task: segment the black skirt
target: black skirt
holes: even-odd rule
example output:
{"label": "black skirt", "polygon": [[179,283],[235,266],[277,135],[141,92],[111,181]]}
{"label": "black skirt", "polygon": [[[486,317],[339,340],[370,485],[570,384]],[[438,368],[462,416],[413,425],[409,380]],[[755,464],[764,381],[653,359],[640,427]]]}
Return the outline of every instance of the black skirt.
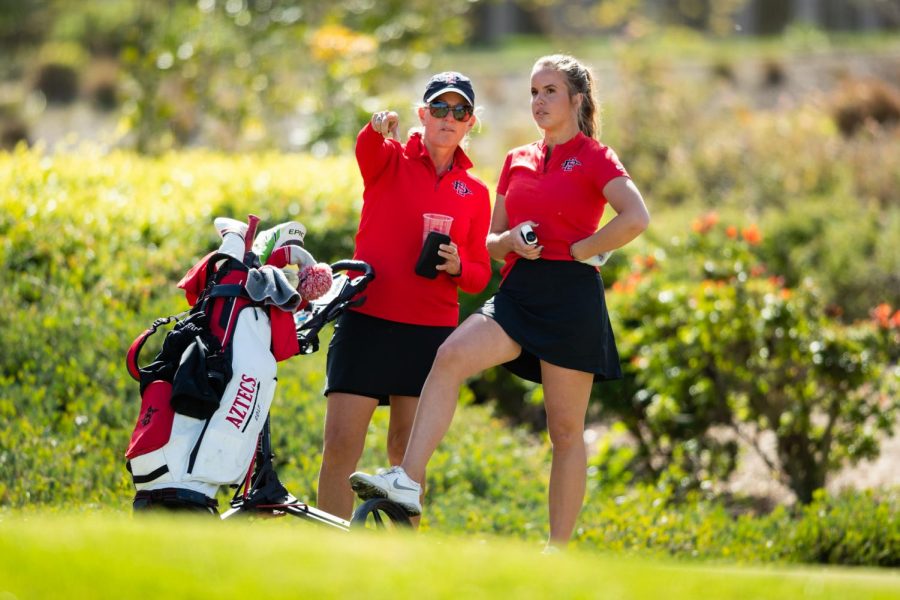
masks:
{"label": "black skirt", "polygon": [[380,405],[389,405],[389,396],[393,395],[418,397],[433,363],[438,348],[454,329],[453,327],[413,325],[386,320],[352,311],[347,311],[336,321],[334,334],[329,345],[326,369],[327,377],[325,395],[335,392],[354,394],[378,399]]}
{"label": "black skirt", "polygon": [[478,312],[495,320],[512,339],[523,347],[520,356],[503,365],[513,373],[530,381],[541,383],[540,359],[551,364],[594,374],[595,382],[622,378],[618,353],[606,305],[602,279],[594,267],[576,261],[522,260],[516,262],[496,293]]}

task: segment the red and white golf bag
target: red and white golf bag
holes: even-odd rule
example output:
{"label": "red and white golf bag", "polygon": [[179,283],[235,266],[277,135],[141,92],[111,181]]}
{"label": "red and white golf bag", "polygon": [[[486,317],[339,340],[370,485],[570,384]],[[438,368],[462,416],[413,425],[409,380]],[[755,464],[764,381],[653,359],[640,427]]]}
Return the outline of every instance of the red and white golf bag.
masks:
{"label": "red and white golf bag", "polygon": [[[141,383],[141,410],[125,456],[136,490],[135,509],[158,505],[215,511],[215,495],[220,486],[241,482],[245,478],[257,447],[258,437],[268,415],[276,387],[276,363],[299,353],[293,313],[307,301],[326,293],[332,281],[329,265],[318,265],[302,245],[306,230],[299,222],[286,223],[259,234],[251,252],[244,238],[252,238],[255,221],[248,225],[232,219],[219,218],[214,222],[223,240],[219,249],[203,258],[179,282],[191,307],[189,314],[169,332],[155,361],[141,369],[137,361],[143,343],[160,326],[177,318],[160,319],[138,337],[129,350],[126,361],[130,374]],[[299,286],[295,286],[282,266],[299,265]]]}

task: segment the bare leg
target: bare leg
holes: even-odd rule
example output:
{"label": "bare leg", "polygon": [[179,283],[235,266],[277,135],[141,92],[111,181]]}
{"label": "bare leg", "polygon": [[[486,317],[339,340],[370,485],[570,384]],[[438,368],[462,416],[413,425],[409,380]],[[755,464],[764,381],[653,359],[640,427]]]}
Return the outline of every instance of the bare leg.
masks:
{"label": "bare leg", "polygon": [[450,426],[456,406],[460,387],[467,378],[488,368],[513,359],[519,355],[521,348],[490,318],[477,314],[470,317],[456,329],[440,347],[423,389],[406,452],[401,466],[414,481],[423,482],[427,463]]}
{"label": "bare leg", "polygon": [[399,465],[402,461],[404,453],[408,443],[419,398],[412,396],[390,396],[390,415],[387,439],[387,452],[389,461],[392,466]]}
{"label": "bare leg", "polygon": [[[402,461],[409,439],[418,404],[419,398],[412,396],[390,396],[390,414],[387,438],[387,454],[391,466],[399,465]],[[420,517],[410,517],[414,528],[418,527]],[[424,502],[424,484],[420,498],[420,502]]]}
{"label": "bare leg", "polygon": [[588,405],[593,378],[592,374],[549,364],[541,360],[542,375],[549,434],[552,445],[552,459],[549,491],[550,545],[564,547],[570,539],[584,501],[586,482],[586,452],[583,439],[586,410]]}
{"label": "bare leg", "polygon": [[322,463],[318,483],[317,508],[344,519],[351,519],[355,496],[348,482],[348,477],[355,469],[364,448],[367,429],[378,403],[375,398],[342,393],[332,393],[328,395]]}

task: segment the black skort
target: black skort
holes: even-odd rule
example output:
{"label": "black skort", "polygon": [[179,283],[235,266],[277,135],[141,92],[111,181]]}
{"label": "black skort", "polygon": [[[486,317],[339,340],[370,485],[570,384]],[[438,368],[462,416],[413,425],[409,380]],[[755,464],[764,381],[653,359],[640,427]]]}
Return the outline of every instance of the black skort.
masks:
{"label": "black skort", "polygon": [[618,353],[606,305],[602,279],[594,267],[576,261],[522,260],[516,262],[496,293],[478,312],[495,320],[512,339],[523,347],[520,356],[504,365],[515,375],[531,381],[541,383],[540,359],[551,364],[594,374],[595,382],[622,378]]}
{"label": "black skort", "polygon": [[439,347],[453,331],[454,327],[414,325],[386,320],[352,311],[347,311],[336,321],[327,356],[325,396],[333,392],[353,394],[377,399],[380,405],[388,405],[390,395],[419,397]]}

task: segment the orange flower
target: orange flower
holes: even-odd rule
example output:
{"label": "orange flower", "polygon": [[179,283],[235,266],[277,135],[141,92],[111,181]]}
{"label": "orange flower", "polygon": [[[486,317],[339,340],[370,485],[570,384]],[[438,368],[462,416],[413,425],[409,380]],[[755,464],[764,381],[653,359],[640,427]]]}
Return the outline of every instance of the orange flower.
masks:
{"label": "orange flower", "polygon": [[757,264],[752,266],[750,272],[751,276],[756,277],[763,275],[766,271],[765,265],[761,264]]}
{"label": "orange flower", "polygon": [[788,288],[782,288],[780,292],[781,298],[784,300],[788,300],[790,299],[792,295],[792,291]]}
{"label": "orange flower", "polygon": [[652,269],[657,265],[657,261],[654,255],[648,255],[645,259],[645,267],[648,269]]}
{"label": "orange flower", "polygon": [[715,212],[708,212],[699,219],[695,220],[692,224],[692,230],[697,233],[706,233],[712,229],[719,221],[719,215]]}
{"label": "orange flower", "polygon": [[897,310],[891,318],[890,323],[890,327],[893,329],[900,329],[900,310]]}
{"label": "orange flower", "polygon": [[752,224],[742,229],[741,234],[743,238],[751,245],[758,245],[761,241],[761,234],[756,224]]}
{"label": "orange flower", "polygon": [[879,327],[888,328],[891,317],[892,307],[887,303],[881,303],[870,311],[870,314],[873,320]]}
{"label": "orange flower", "polygon": [[731,225],[726,228],[726,234],[729,238],[734,239],[738,238],[737,237],[738,232],[736,227],[732,225]]}

